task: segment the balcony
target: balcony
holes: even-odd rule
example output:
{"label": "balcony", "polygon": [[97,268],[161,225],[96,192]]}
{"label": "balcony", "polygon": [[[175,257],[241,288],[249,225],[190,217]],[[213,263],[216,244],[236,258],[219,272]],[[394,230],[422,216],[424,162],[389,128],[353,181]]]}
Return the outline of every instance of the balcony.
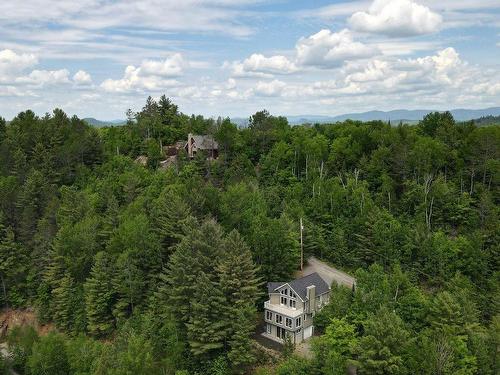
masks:
{"label": "balcony", "polygon": [[284,316],[286,317],[295,318],[300,316],[303,315],[303,311],[301,308],[293,309],[289,307],[283,305],[277,304],[271,304],[270,301],[266,301],[264,304],[265,309],[269,310]]}

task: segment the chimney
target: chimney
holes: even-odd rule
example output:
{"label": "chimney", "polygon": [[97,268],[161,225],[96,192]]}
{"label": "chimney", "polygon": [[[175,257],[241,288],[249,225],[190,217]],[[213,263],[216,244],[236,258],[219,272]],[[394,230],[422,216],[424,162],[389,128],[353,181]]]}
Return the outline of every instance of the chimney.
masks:
{"label": "chimney", "polygon": [[188,139],[187,143],[188,147],[188,156],[191,158],[193,156],[192,149],[192,137],[193,137],[192,133],[189,133],[188,135]]}
{"label": "chimney", "polygon": [[311,285],[306,288],[306,292],[308,307],[309,313],[310,313],[314,314],[316,309],[316,300],[315,285]]}

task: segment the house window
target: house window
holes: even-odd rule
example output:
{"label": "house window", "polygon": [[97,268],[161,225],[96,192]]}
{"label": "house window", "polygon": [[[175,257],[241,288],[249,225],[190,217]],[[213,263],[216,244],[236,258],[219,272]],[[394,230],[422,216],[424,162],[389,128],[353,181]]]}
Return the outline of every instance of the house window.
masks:
{"label": "house window", "polygon": [[267,334],[271,334],[271,324],[266,324],[266,330]]}
{"label": "house window", "polygon": [[281,297],[281,305],[285,305],[286,307],[287,303],[287,298],[285,297]]}
{"label": "house window", "polygon": [[272,312],[268,311],[266,311],[266,319],[268,320],[272,320]]}
{"label": "house window", "polygon": [[283,317],[281,315],[277,314],[276,315],[276,323],[281,324],[282,324]]}
{"label": "house window", "polygon": [[277,337],[283,339],[285,339],[286,331],[285,329],[281,327],[277,327],[276,334]]}
{"label": "house window", "polygon": [[282,289],[280,293],[284,295],[287,295],[288,293],[288,289],[286,288],[284,289]]}
{"label": "house window", "polygon": [[308,320],[307,319],[307,314],[304,314],[304,321]]}
{"label": "house window", "polygon": [[288,327],[292,327],[292,319],[288,318],[286,318],[286,326]]}
{"label": "house window", "polygon": [[292,309],[296,309],[296,301],[294,300],[290,300],[290,306]]}
{"label": "house window", "polygon": [[301,321],[301,317],[298,317],[296,320],[296,327],[300,327],[302,322]]}

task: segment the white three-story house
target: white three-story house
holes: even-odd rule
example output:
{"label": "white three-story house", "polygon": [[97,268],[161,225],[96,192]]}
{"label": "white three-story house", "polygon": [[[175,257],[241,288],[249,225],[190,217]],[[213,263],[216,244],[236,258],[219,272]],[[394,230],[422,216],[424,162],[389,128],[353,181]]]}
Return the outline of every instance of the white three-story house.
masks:
{"label": "white three-story house", "polygon": [[295,280],[287,282],[269,282],[268,286],[269,300],[264,303],[264,309],[265,331],[263,335],[278,342],[283,342],[286,336],[290,336],[292,342],[299,343],[307,339],[313,335],[314,331],[313,320],[315,313],[321,309],[325,304],[329,302],[330,292],[330,286],[320,277],[318,273],[314,273]]}

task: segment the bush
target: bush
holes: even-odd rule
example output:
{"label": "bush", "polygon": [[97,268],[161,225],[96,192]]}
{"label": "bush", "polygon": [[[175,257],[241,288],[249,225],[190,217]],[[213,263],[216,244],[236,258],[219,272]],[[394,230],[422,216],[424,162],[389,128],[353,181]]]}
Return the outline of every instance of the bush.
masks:
{"label": "bush", "polygon": [[27,366],[31,375],[68,375],[70,372],[70,368],[67,357],[64,336],[51,332],[33,345],[32,355],[28,359]]}

